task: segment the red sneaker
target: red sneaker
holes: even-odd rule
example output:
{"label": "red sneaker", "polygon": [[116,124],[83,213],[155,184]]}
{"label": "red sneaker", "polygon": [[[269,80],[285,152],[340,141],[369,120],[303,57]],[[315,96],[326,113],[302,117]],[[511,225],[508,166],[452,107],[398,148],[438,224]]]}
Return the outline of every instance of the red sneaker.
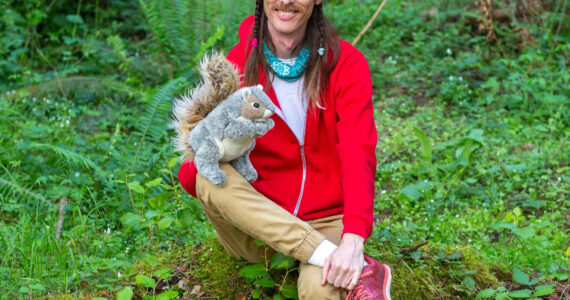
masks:
{"label": "red sneaker", "polygon": [[368,265],[364,266],[361,275],[355,288],[349,292],[346,300],[391,300],[390,291],[392,278],[392,274],[390,266],[381,263],[364,253],[364,258]]}

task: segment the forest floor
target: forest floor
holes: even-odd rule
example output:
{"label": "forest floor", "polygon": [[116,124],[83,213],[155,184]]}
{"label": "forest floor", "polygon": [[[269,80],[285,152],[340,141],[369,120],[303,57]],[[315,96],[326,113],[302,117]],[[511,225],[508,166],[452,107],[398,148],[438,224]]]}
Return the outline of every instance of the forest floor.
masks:
{"label": "forest floor", "polygon": [[[196,64],[210,48],[230,49],[236,42],[239,22],[253,11],[253,1],[212,1],[193,7],[189,1],[110,1],[67,4],[58,0],[48,7],[33,1],[10,1],[0,14],[0,78],[0,132],[0,250],[0,299],[150,299],[203,298],[234,299],[261,298],[279,299],[295,297],[296,262],[282,255],[268,256],[266,265],[254,265],[230,258],[216,241],[214,232],[197,200],[184,193],[176,179],[179,163],[171,145],[170,106],[172,99],[197,83]],[[378,135],[374,230],[364,250],[394,268],[393,299],[570,299],[570,93],[568,8],[565,1],[420,1],[389,0],[376,21],[356,45],[368,59],[373,78],[375,117]],[[356,37],[380,3],[372,0],[326,1],[325,11],[346,41]]]}

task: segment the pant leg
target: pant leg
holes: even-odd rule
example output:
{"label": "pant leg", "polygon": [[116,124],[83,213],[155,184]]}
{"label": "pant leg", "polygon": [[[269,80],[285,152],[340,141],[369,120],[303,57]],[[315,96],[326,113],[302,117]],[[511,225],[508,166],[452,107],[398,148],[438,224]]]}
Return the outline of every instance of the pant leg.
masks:
{"label": "pant leg", "polygon": [[[332,299],[337,300],[346,298],[346,292],[327,283],[323,287],[321,284],[321,280],[322,268],[317,266],[311,265],[302,261],[299,267],[298,292],[300,300],[325,299]],[[328,240],[337,245],[339,245],[343,228],[342,219],[342,215],[337,215],[320,219],[312,220],[308,222],[311,226],[326,236]]]}
{"label": "pant leg", "polygon": [[255,190],[230,164],[225,163],[220,165],[221,169],[226,173],[226,184],[222,187],[215,186],[198,173],[196,180],[196,191],[210,220],[216,229],[218,238],[226,250],[234,257],[243,257],[252,262],[260,262],[259,258],[262,253],[263,248],[255,245],[254,238],[262,241],[275,250],[305,263],[316,248],[325,238],[323,234],[316,230],[308,223],[294,216]]}

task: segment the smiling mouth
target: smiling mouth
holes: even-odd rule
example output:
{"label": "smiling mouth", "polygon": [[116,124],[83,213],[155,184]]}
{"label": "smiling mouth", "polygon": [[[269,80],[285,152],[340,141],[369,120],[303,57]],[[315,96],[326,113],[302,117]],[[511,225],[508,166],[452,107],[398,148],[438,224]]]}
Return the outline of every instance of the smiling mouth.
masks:
{"label": "smiling mouth", "polygon": [[287,10],[282,10],[276,9],[277,14],[281,17],[284,18],[290,18],[294,16],[298,13],[297,11]]}

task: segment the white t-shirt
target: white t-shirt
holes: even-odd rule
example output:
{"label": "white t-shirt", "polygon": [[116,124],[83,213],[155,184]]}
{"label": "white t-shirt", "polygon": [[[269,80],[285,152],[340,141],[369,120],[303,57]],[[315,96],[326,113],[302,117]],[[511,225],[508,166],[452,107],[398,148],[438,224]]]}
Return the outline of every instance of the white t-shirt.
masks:
{"label": "white t-shirt", "polygon": [[275,92],[282,112],[281,116],[297,138],[300,144],[304,145],[304,136],[308,103],[305,93],[303,91],[304,75],[294,82],[289,82],[281,79],[276,76],[272,76],[272,85]]}

